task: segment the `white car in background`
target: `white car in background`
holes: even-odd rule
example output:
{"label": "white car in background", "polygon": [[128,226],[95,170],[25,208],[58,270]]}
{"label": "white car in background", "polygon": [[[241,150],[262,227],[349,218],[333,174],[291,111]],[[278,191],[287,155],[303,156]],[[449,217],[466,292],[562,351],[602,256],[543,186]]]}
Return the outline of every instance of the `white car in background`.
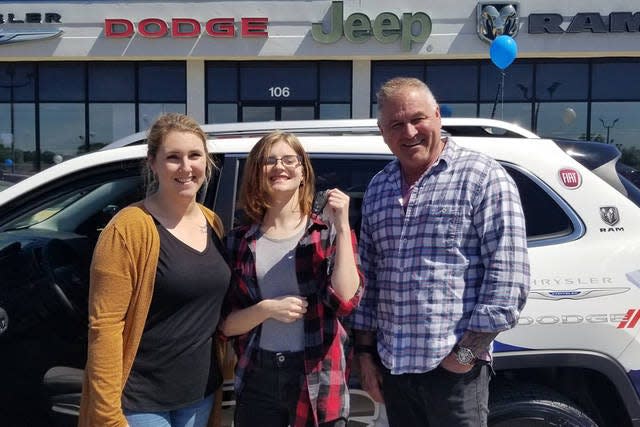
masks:
{"label": "white car in background", "polygon": [[[620,153],[613,145],[543,139],[512,124],[482,119],[443,119],[443,126],[459,144],[488,154],[498,160],[513,177],[520,191],[527,223],[532,282],[530,295],[517,328],[498,335],[494,357],[496,376],[492,379],[489,425],[496,427],[533,425],[594,426],[640,426],[640,192],[630,179],[638,173],[617,163]],[[86,310],[88,262],[98,234],[116,211],[143,196],[140,167],[146,151],[143,132],[116,142],[98,152],[65,161],[0,192],[0,385],[0,425],[75,425],[86,346]],[[359,228],[361,200],[368,182],[392,157],[373,120],[334,121],[248,123],[203,126],[210,136],[210,151],[220,168],[203,197],[204,203],[218,212],[228,230],[241,215],[235,207],[238,185],[246,155],[258,138],[274,128],[296,132],[314,163],[318,189],[338,186],[352,197],[350,218],[355,229]],[[382,425],[379,408],[360,390],[354,375],[351,426]],[[229,422],[233,397],[229,381],[225,384],[225,419]]]}

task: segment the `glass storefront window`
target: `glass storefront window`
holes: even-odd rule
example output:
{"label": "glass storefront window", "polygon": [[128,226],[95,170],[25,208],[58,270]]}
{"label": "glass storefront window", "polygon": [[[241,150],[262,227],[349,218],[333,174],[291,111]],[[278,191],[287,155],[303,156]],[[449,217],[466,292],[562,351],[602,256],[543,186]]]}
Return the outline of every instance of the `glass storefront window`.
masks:
{"label": "glass storefront window", "polygon": [[63,160],[86,152],[85,127],[85,105],[77,103],[41,103],[39,112],[40,132],[41,167],[44,168],[48,167]]}
{"label": "glass storefront window", "polygon": [[176,112],[186,114],[186,104],[170,103],[140,103],[138,107],[139,111],[140,123],[138,131],[145,131],[151,126],[158,116],[165,113],[172,112]]}
{"label": "glass storefront window", "polygon": [[[425,79],[425,69],[424,62],[418,61],[377,61],[372,62],[371,77],[371,99],[372,103],[376,103],[376,93],[385,82],[392,78],[401,76],[404,77],[414,77],[424,81]],[[373,115],[375,116],[377,110],[373,109]]]}
{"label": "glass storefront window", "polygon": [[594,63],[592,67],[592,96],[593,100],[621,101],[624,100],[640,100],[640,61],[636,61],[630,62]]}
{"label": "glass storefront window", "polygon": [[0,102],[33,102],[35,99],[35,89],[36,85],[35,78],[35,67],[33,63],[0,63]]}
{"label": "glass storefront window", "polygon": [[13,104],[14,132],[14,155],[13,160],[15,173],[22,174],[30,174],[36,171],[36,148],[35,127],[36,123],[35,110],[35,104],[28,103]]}
{"label": "glass storefront window", "polygon": [[[352,70],[350,62],[331,62],[329,63],[322,63],[318,66],[319,82],[319,101],[324,103],[345,102],[350,102],[352,89]],[[351,116],[343,116],[340,118],[347,118]]]}
{"label": "glass storefront window", "polygon": [[[6,172],[21,174],[29,174],[35,171],[36,150],[35,143],[35,104],[19,103],[21,104],[0,104],[0,166]],[[13,117],[14,123],[12,128],[11,124],[11,108],[13,108]]]}
{"label": "glass storefront window", "polygon": [[461,103],[444,103],[440,102],[440,109],[442,117],[477,117],[477,104]]}
{"label": "glass storefront window", "polygon": [[254,63],[240,65],[240,96],[242,101],[270,101],[275,102],[298,101],[313,101],[318,97],[317,76],[317,68],[311,63],[288,63],[280,65]]}
{"label": "glass storefront window", "polygon": [[206,78],[207,98],[208,102],[233,102],[237,101],[238,95],[238,66],[234,63],[223,63],[215,62],[206,67]]}
{"label": "glass storefront window", "polygon": [[245,122],[268,121],[276,120],[276,108],[269,106],[243,106],[242,109],[242,121]]}
{"label": "glass storefront window", "polygon": [[[54,163],[101,147],[111,142],[134,132],[138,129],[145,130],[160,113],[172,111],[186,113],[186,63],[182,61],[105,61],[77,62],[36,62],[0,63],[0,136],[6,141],[13,141],[14,169],[26,170],[30,173],[49,166]],[[5,159],[4,146],[0,143],[0,161]],[[6,137],[13,130],[14,138]]]}
{"label": "glass storefront window", "polygon": [[315,110],[313,106],[281,106],[281,120],[314,120],[314,110]]}
{"label": "glass storefront window", "polygon": [[[352,63],[348,61],[303,61],[217,62],[212,61],[206,63],[207,120],[211,123],[218,123],[242,121],[289,120],[302,120],[322,118],[336,118],[345,119],[351,117],[352,79]],[[230,106],[233,101],[236,106],[236,111]]]}
{"label": "glass storefront window", "polygon": [[90,63],[88,67],[88,98],[90,102],[135,102],[135,63],[129,63],[125,62],[119,63],[109,62],[101,63]]}
{"label": "glass storefront window", "polygon": [[237,104],[212,104],[208,104],[208,112],[207,123],[233,123],[238,121],[237,118],[238,111]]}
{"label": "glass storefront window", "polygon": [[553,138],[582,139],[586,139],[587,117],[587,102],[543,102],[536,104],[534,112],[534,123],[537,123],[536,133],[542,137]]}
{"label": "glass storefront window", "polygon": [[502,94],[498,93],[502,79],[502,72],[497,67],[490,63],[480,65],[480,100],[484,102],[493,102],[498,95],[498,103],[502,100],[519,102],[531,100],[534,94],[533,89],[533,64],[514,64],[504,71],[504,85]]}
{"label": "glass storefront window", "polygon": [[536,65],[536,101],[543,101],[568,100],[587,101],[588,93],[589,86],[588,82],[589,64],[584,63],[541,63]]}
{"label": "glass storefront window", "polygon": [[138,95],[140,102],[186,103],[186,64],[183,62],[139,62],[138,81]]}
{"label": "glass storefront window", "polygon": [[135,132],[135,104],[131,103],[91,103],[89,107],[89,151],[97,150],[112,142]]}
{"label": "glass storefront window", "polygon": [[530,130],[531,116],[531,103],[503,103],[498,102],[495,106],[495,115],[491,117],[494,110],[494,103],[484,103],[480,104],[480,112],[479,117],[492,118],[513,123]]}
{"label": "glass storefront window", "polygon": [[[478,95],[478,68],[477,64],[448,64],[444,65],[427,65],[426,81],[434,95],[440,104],[454,102],[476,102]],[[474,110],[473,116],[476,115]]]}
{"label": "glass storefront window", "polygon": [[319,119],[345,119],[351,117],[351,108],[350,104],[326,104],[322,103],[324,104],[320,104],[320,112]]}
{"label": "glass storefront window", "polygon": [[615,145],[622,149],[633,149],[640,150],[640,140],[637,135],[640,135],[640,102],[619,102],[599,103],[593,102],[591,109],[591,127],[590,131],[591,140],[594,140]]}
{"label": "glass storefront window", "polygon": [[83,102],[85,98],[85,63],[44,63],[39,65],[38,85],[39,87],[39,98],[41,102]]}

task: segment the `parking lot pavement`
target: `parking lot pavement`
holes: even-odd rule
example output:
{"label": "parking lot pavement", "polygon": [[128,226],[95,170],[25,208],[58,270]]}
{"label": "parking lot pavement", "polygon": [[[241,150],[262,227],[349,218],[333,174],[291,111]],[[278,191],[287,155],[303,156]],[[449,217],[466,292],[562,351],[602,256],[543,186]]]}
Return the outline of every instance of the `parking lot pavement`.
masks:
{"label": "parking lot pavement", "polygon": [[0,191],[1,191],[10,186],[14,184],[13,182],[5,181],[4,180],[0,180]]}

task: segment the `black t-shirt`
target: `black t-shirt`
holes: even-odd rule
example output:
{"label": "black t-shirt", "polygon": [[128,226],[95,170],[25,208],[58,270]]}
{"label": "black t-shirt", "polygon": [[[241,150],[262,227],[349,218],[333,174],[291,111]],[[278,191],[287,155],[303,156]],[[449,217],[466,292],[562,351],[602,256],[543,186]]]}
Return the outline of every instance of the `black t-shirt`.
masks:
{"label": "black t-shirt", "polygon": [[212,345],[212,337],[218,324],[222,302],[230,282],[230,269],[223,255],[224,247],[209,225],[207,248],[202,252],[198,252],[175,237],[160,224],[156,223],[160,238],[160,251],[153,295],[145,327],[132,369],[124,389],[122,399],[123,408],[136,411],[163,411],[177,409],[196,402],[209,395],[220,385],[222,378]]}

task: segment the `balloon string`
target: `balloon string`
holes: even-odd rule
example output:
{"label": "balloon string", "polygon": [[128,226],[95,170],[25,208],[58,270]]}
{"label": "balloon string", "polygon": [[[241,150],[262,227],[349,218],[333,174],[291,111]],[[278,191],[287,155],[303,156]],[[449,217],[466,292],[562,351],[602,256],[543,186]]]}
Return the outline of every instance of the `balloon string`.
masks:
{"label": "balloon string", "polygon": [[504,120],[504,91],[505,75],[505,71],[501,69],[501,81],[500,85],[501,103],[501,120]]}
{"label": "balloon string", "polygon": [[504,107],[503,109],[504,99],[504,83],[505,71],[501,69],[501,79],[497,89],[494,101],[491,115],[491,119],[495,118],[496,109],[499,98],[501,102],[501,119],[503,119],[503,113]]}

